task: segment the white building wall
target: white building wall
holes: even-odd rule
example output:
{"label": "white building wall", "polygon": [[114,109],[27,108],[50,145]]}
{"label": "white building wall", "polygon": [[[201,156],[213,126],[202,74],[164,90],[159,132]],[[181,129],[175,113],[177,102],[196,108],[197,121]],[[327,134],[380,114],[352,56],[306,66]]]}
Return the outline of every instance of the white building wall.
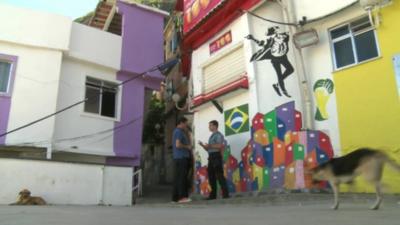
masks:
{"label": "white building wall", "polygon": [[117,70],[119,70],[121,61],[122,40],[121,36],[116,35],[108,32],[84,25],[73,22],[72,26],[70,43],[68,52],[66,54],[71,57],[79,59],[85,61],[90,62]]}
{"label": "white building wall", "polygon": [[[56,116],[56,124],[55,129],[53,151],[62,151],[101,155],[110,156],[114,155],[113,148],[113,133],[114,123],[118,120],[84,112],[84,102]],[[87,75],[98,79],[119,83],[116,79],[116,70],[100,66],[96,64],[89,63],[68,57],[64,57],[62,61],[61,80],[59,84],[59,92],[57,110],[61,109],[85,99],[85,84]],[[62,139],[86,136],[91,136],[78,139],[72,139],[65,141],[59,141]],[[121,101],[118,102],[117,115],[120,111]],[[96,133],[109,130],[109,132],[98,134]]]}
{"label": "white building wall", "polygon": [[[62,51],[68,49],[71,24],[71,20],[66,17],[47,13],[37,12],[26,9],[0,4],[0,11],[0,53],[7,54],[19,57],[18,58],[11,102],[10,116],[8,123],[8,131],[29,123],[55,112],[58,90],[58,85],[62,55]],[[54,117],[6,136],[6,144],[10,145],[28,142],[36,142],[32,145],[45,146],[48,143],[36,143],[42,141],[47,141],[52,138],[54,126]]]}
{"label": "white building wall", "polygon": [[[270,60],[256,61],[251,62],[255,64],[257,87],[257,94],[259,101],[259,112],[263,114],[275,109],[275,107],[279,106],[290,101],[296,101],[296,109],[301,110],[302,109],[300,92],[297,72],[296,69],[296,63],[293,56],[293,52],[295,50],[290,36],[289,45],[289,51],[287,55],[290,62],[296,71],[284,80],[288,93],[293,97],[289,98],[283,95],[279,97],[271,85],[278,82],[277,76]],[[280,32],[288,32],[289,30],[287,26],[274,24],[249,15],[250,33],[258,40],[266,40],[266,33],[268,28],[274,26],[280,26]],[[266,2],[254,11],[255,14],[277,21],[284,21],[282,13],[282,9],[280,5],[274,2]],[[253,42],[251,44],[253,54],[262,47]]]}
{"label": "white building wall", "polygon": [[131,205],[132,201],[133,172],[132,167],[117,167],[107,166],[103,168],[103,192],[101,200],[102,200],[103,204],[110,205],[108,204],[115,205]]}
{"label": "white building wall", "polygon": [[[297,109],[305,116],[304,107],[301,97],[300,84],[294,56],[295,47],[292,43],[292,37],[290,37],[288,58],[295,70],[285,81],[286,88],[292,97],[278,96],[271,85],[277,82],[277,77],[270,60],[250,62],[250,58],[260,47],[255,43],[244,38],[248,33],[260,40],[265,40],[267,29],[272,26],[279,26],[282,31],[290,31],[286,25],[279,25],[262,20],[251,15],[244,15],[214,37],[218,37],[229,30],[232,32],[233,42],[215,55],[222,54],[231,46],[243,42],[247,65],[246,64],[249,80],[249,90],[242,94],[229,94],[220,100],[225,110],[248,103],[250,119],[251,120],[255,113],[259,112],[264,114],[287,102],[294,101]],[[330,16],[328,20],[322,20],[306,26],[307,27],[314,26],[318,31],[320,41],[318,45],[303,49],[306,73],[312,100],[312,112],[314,117],[316,110],[315,96],[313,92],[313,85],[318,79],[332,79],[332,64],[329,44],[328,29],[359,15],[363,12],[358,5],[353,7],[356,10],[347,10],[339,16]],[[308,0],[295,1],[297,17],[306,16],[310,19],[319,17],[351,5],[355,1],[343,0],[336,2],[317,2]],[[221,124],[220,131],[224,133],[224,118],[210,102],[205,105],[201,106],[196,109],[194,120],[196,142],[200,140],[207,141],[210,134],[208,130],[208,122],[214,118]],[[314,121],[315,129],[328,133],[336,155],[340,153],[340,142],[335,91],[330,97],[327,107],[330,119],[322,121]],[[207,60],[212,60],[209,54],[209,43],[215,39],[211,39],[192,53],[192,71],[195,97],[201,93],[201,65]],[[281,6],[274,2],[266,2],[252,12],[268,19],[284,22],[284,19]],[[240,159],[240,152],[250,137],[250,132],[227,137],[234,156]],[[207,159],[205,151],[200,150],[203,163]],[[202,147],[196,146],[196,150]]]}
{"label": "white building wall", "polygon": [[[84,99],[86,75],[118,83],[116,79],[116,73],[120,68],[122,40],[119,36],[74,23],[68,18],[61,16],[14,7],[0,4],[0,53],[18,57],[12,96],[10,113],[7,130],[11,130],[53,113],[65,107]],[[0,204],[8,204],[16,201],[18,192],[24,188],[30,189],[33,195],[43,196],[50,204],[100,204],[131,205],[132,168],[115,167],[26,160],[0,159],[0,176],[3,185],[0,194]],[[114,155],[112,131],[94,137],[96,138],[73,141],[56,141],[60,139],[76,137],[112,129],[117,119],[108,119],[83,113],[83,104],[78,106],[31,126],[6,136],[6,145],[17,145],[29,142],[28,146],[51,147],[55,150],[62,150],[101,155]],[[118,102],[119,108],[122,102]]]}
{"label": "white building wall", "polygon": [[[122,40],[120,36],[105,32],[94,28],[79,24],[72,23],[71,40],[69,49],[64,56],[62,62],[57,111],[82,100],[85,98],[85,84],[87,76],[116,83],[120,83],[116,79],[116,73],[120,68]],[[113,130],[115,121],[118,121],[121,105],[120,96],[118,96],[117,109],[117,118],[115,119],[100,116],[84,112],[84,104],[81,104],[66,111],[56,116],[56,128],[54,136],[53,151],[63,151],[110,156],[114,156],[113,145]],[[89,137],[64,141],[58,141],[61,139],[78,137],[92,135]],[[107,130],[109,131],[101,134],[95,134]],[[123,87],[120,87],[121,92]]]}
{"label": "white building wall", "polygon": [[[9,131],[32,122],[38,119],[56,112],[56,105],[58,90],[58,86],[60,71],[62,55],[61,51],[52,50],[22,45],[18,45],[0,41],[0,48],[2,53],[12,55],[18,56],[18,61],[16,69],[15,79],[12,96],[10,114],[8,124],[8,131]],[[6,136],[6,144],[10,145],[28,142],[35,142],[33,145],[42,146],[46,146],[46,143],[36,143],[36,142],[47,141],[51,140],[54,129],[54,116],[43,121],[31,126],[10,134]]]}
{"label": "white building wall", "polygon": [[321,0],[317,1],[313,0],[288,0],[293,2],[295,5],[295,9],[297,17],[297,21],[302,20],[303,16],[307,17],[307,20],[311,20],[322,17],[328,14],[330,14],[336,11],[346,7],[358,1],[359,0],[337,0],[333,1]]}
{"label": "white building wall", "polygon": [[50,204],[93,205],[101,204],[124,205],[131,205],[132,168],[124,167],[105,167],[101,165],[92,165],[72,163],[10,159],[0,159],[0,176],[2,180],[2,187],[0,191],[0,204],[8,204],[16,202],[19,191],[26,189],[30,190],[33,196],[41,196]]}
{"label": "white building wall", "polygon": [[[68,18],[56,15],[28,10],[0,4],[0,20],[9,22],[0,24],[0,29],[7,32],[0,32],[0,53],[18,56],[18,61],[13,89],[8,130],[12,130],[55,112],[84,99],[85,95],[85,83],[86,75],[117,83],[116,72],[120,69],[122,37],[73,22]],[[55,151],[71,151],[83,153],[105,155],[114,155],[113,148],[113,131],[91,138],[72,142],[65,141],[61,142],[56,140],[81,136],[113,128],[115,123],[118,119],[110,119],[83,113],[83,103],[56,116],[6,136],[6,144],[11,145],[34,142],[30,145],[45,147],[52,145]],[[121,101],[117,105],[121,107]]]}
{"label": "white building wall", "polygon": [[0,40],[8,42],[26,45],[59,50],[65,50],[68,48],[71,25],[72,21],[67,17],[49,13],[40,12],[4,4],[0,4],[0,28]]}
{"label": "white building wall", "polygon": [[[242,43],[245,53],[246,69],[249,80],[249,89],[244,93],[239,95],[234,93],[224,97],[220,100],[225,110],[245,104],[249,104],[249,115],[250,125],[253,117],[257,112],[266,113],[275,109],[275,107],[293,100],[296,101],[296,108],[301,110],[301,100],[296,71],[289,77],[285,80],[286,88],[293,98],[282,97],[278,96],[273,89],[272,84],[277,83],[277,76],[269,60],[250,62],[251,57],[260,47],[253,42],[244,38],[244,37],[251,33],[257,40],[265,40],[268,27],[277,25],[259,19],[247,14],[245,14],[219,33],[214,36],[217,37],[231,29],[232,35],[232,43],[221,50],[210,58],[209,51],[209,43],[215,40],[212,39],[204,44],[192,54],[192,69],[194,84],[194,94],[195,96],[201,93],[201,69],[200,65],[206,60],[211,60],[219,54],[223,54],[232,46]],[[208,120],[217,119],[221,125],[220,130],[224,133],[224,115],[219,113],[209,102],[208,107],[202,106],[196,109],[195,118],[195,139],[202,137],[201,141],[207,141],[209,136],[208,127]],[[253,13],[278,21],[283,21],[282,10],[278,4],[268,2],[258,7]],[[226,137],[231,147],[232,153],[236,158],[240,158],[240,153],[246,144],[250,139],[250,130],[249,132],[233,135]],[[296,66],[292,56],[293,47],[291,45],[288,57],[294,68]],[[202,161],[206,160],[206,153],[202,151]],[[287,27],[281,26],[281,31],[288,31]],[[198,145],[196,149],[202,149]]]}
{"label": "white building wall", "polygon": [[[341,16],[331,16],[326,20],[322,20],[306,26],[306,27],[316,27],[320,40],[319,44],[302,49],[305,66],[307,80],[312,99],[312,117],[314,121],[314,129],[324,131],[330,138],[336,155],[340,153],[340,144],[337,109],[335,91],[331,94],[327,106],[327,110],[329,114],[329,119],[322,121],[314,120],[316,109],[316,100],[313,91],[313,86],[318,79],[331,79],[333,82],[332,73],[333,68],[331,59],[328,29],[339,24],[336,18],[342,18],[342,22],[345,21]],[[260,110],[261,114],[272,110],[276,107],[289,101],[295,101],[296,109],[303,112],[303,118],[305,117],[304,108],[301,97],[299,78],[296,69],[296,63],[293,52],[297,50],[292,43],[292,38],[291,36],[288,57],[295,70],[285,81],[286,87],[292,98],[283,97],[279,97],[272,88],[272,84],[277,82],[276,75],[271,63],[268,61],[262,61],[256,62],[256,69]],[[313,1],[317,7],[311,7],[311,1],[306,0],[294,1],[296,5],[297,15],[304,15],[302,6],[309,10],[307,12],[317,17],[321,16],[323,12],[329,13],[337,10],[349,5],[353,1],[341,1],[337,4],[331,3],[324,4]],[[278,21],[284,21],[282,14],[282,9],[277,3],[269,2],[262,5],[253,12],[258,15]],[[250,16],[251,32],[255,37],[263,37],[268,27],[277,25]],[[287,26],[279,25],[281,30],[289,31]],[[258,49],[256,44],[253,44],[254,49]],[[352,14],[348,9],[348,14]],[[358,8],[362,11],[360,7],[352,7]],[[328,26],[327,21],[330,21]]]}
{"label": "white building wall", "polygon": [[[364,10],[360,6],[356,5],[339,14],[331,16],[323,20],[307,25],[306,28],[314,28],[317,30],[319,38],[319,44],[305,48],[303,52],[303,55],[305,59],[305,64],[309,77],[309,81],[313,86],[317,80],[330,78],[333,81],[332,73],[334,69],[332,58],[329,33],[329,29],[363,15],[366,15]],[[338,118],[335,89],[331,95],[326,108],[329,116],[328,120],[322,121],[315,121],[315,128],[324,131],[329,135],[336,154],[340,154],[340,140],[338,122]],[[313,109],[315,114],[316,106],[315,95],[313,94],[314,99]]]}
{"label": "white building wall", "polygon": [[[207,142],[211,134],[208,127],[208,123],[212,120],[217,120],[219,124],[219,131],[225,135],[224,114],[219,112],[213,104],[207,103],[197,110],[194,115],[194,121],[195,149],[200,155],[202,164],[206,164],[207,162],[208,153],[198,144],[198,141]],[[243,133],[229,136],[224,136],[230,146],[232,155],[239,159],[240,159],[241,155],[241,150],[245,147],[246,143],[250,140],[250,132]],[[238,93],[231,95],[229,95],[220,100],[224,109],[225,110],[233,108],[244,104],[248,104],[250,100],[248,91],[244,91],[239,94]]]}
{"label": "white building wall", "polygon": [[[248,34],[247,31],[248,28],[247,21],[242,17],[235,21],[229,26],[222,30],[211,39],[203,44],[203,45],[194,51],[193,50],[192,57],[191,76],[193,76],[193,90],[194,96],[200,95],[202,91],[201,87],[202,81],[202,65],[207,62],[219,57],[220,56],[225,54],[234,46],[238,45],[244,41],[244,37]],[[232,37],[232,43],[229,44],[215,53],[210,56],[209,44],[219,37],[223,34],[227,32],[227,31],[231,31]]]}
{"label": "white building wall", "polygon": [[[229,54],[229,51],[236,46],[243,45],[243,50],[246,57],[248,54],[247,44],[244,38],[248,33],[248,22],[245,16],[236,20],[229,26],[222,30],[211,39],[193,52],[192,55],[192,64],[193,88],[194,96],[200,95],[202,91],[202,65],[225,54]],[[208,128],[209,121],[216,120],[219,122],[219,130],[225,135],[224,114],[219,112],[211,102],[209,102],[195,109],[194,120],[195,149],[200,153],[202,164],[207,163],[207,154],[197,142],[200,141],[207,142],[211,134]],[[251,98],[251,93],[247,90],[240,90],[218,98],[218,101],[222,104],[224,111],[244,104],[249,104],[249,112],[250,116],[256,114],[256,110],[251,107],[257,107],[257,98]],[[250,138],[250,132],[243,133],[225,137],[231,147],[232,154],[236,157],[240,159],[240,153]],[[209,44],[228,31],[231,31],[232,37],[232,42],[212,55],[210,55]],[[249,78],[254,83],[252,77],[254,77],[253,71],[247,68],[250,65],[246,65],[246,68]],[[245,61],[248,62],[247,57]]]}

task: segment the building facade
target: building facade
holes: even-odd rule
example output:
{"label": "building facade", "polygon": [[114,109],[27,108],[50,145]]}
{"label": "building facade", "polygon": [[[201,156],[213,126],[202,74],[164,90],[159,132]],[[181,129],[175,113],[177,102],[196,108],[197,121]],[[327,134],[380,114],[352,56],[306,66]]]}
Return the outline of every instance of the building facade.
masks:
{"label": "building facade", "polygon": [[[400,117],[399,98],[398,56],[400,52],[400,46],[394,40],[399,38],[398,28],[395,24],[399,16],[400,5],[398,1],[378,1],[381,5],[372,8],[371,15],[356,1],[347,1],[347,7],[325,18],[320,19],[306,25],[304,29],[313,28],[318,32],[320,41],[317,45],[304,49],[305,63],[309,74],[311,74],[311,84],[315,86],[319,79],[330,79],[334,85],[334,93],[336,97],[336,106],[332,105],[327,107],[328,119],[316,123],[323,124],[335,117],[340,141],[340,154],[346,154],[357,148],[364,147],[369,147],[381,149],[396,160],[399,161],[398,147],[400,143],[398,138]],[[400,181],[396,173],[388,168],[384,174],[384,183],[390,187],[390,191],[400,192]],[[361,191],[372,191],[373,188],[360,182],[355,189]],[[316,109],[323,99],[318,102],[318,94],[314,91]],[[302,13],[316,14],[319,8],[315,8]]]}
{"label": "building facade", "polygon": [[[190,71],[193,88],[191,109],[194,114],[194,133],[196,142],[209,140],[208,122],[215,119],[219,122],[221,132],[225,134],[227,148],[224,154],[226,174],[232,192],[272,190],[281,188],[290,189],[304,189],[324,187],[312,185],[304,170],[324,162],[331,157],[345,154],[359,147],[371,147],[382,148],[394,157],[399,141],[392,136],[397,116],[390,116],[378,121],[375,115],[390,112],[394,115],[398,112],[398,99],[393,61],[397,51],[396,46],[387,42],[396,38],[395,27],[390,25],[394,20],[397,2],[393,1],[373,9],[372,14],[378,14],[377,9],[381,16],[373,16],[375,21],[380,18],[380,25],[371,25],[368,13],[355,1],[346,0],[327,3],[311,1],[289,1],[212,1],[208,4],[200,3],[198,13],[196,1],[186,1],[184,7],[186,32],[184,42],[191,51]],[[198,157],[198,175],[197,182],[200,193],[207,193],[205,166],[208,154],[199,146],[195,146]],[[318,36],[318,43],[299,49],[292,43],[296,36],[313,28]],[[379,107],[368,109],[374,101],[391,109],[381,111]],[[390,185],[397,191],[400,182],[393,178]],[[385,72],[385,78],[376,79],[377,70]],[[356,87],[362,85],[367,92],[359,92]],[[371,127],[382,128],[378,135]],[[224,19],[217,20],[219,13],[224,13]],[[389,172],[384,176],[393,177],[393,173]],[[384,133],[384,127],[393,127]],[[387,52],[385,61],[383,46]],[[351,57],[346,54],[352,48]],[[371,189],[362,188],[358,191],[366,191]],[[345,29],[354,29],[346,33]]]}
{"label": "building facade", "polygon": [[[39,155],[55,159],[65,159],[104,163],[116,165],[138,166],[140,162],[142,128],[143,124],[145,90],[158,90],[162,77],[157,68],[163,61],[163,21],[167,13],[143,5],[118,2],[118,12],[126,19],[122,26],[122,36],[73,22],[61,16],[41,13],[2,5],[2,17],[13,17],[12,24],[3,24],[2,29],[9,32],[4,32],[1,38],[2,83],[1,108],[1,134],[6,133],[36,120],[74,105],[70,108],[35,124],[3,136],[1,142],[3,149],[11,150],[7,154],[15,155],[25,147],[35,147]],[[54,26],[54,34],[42,29],[46,27]],[[144,17],[148,24],[138,23]]]}

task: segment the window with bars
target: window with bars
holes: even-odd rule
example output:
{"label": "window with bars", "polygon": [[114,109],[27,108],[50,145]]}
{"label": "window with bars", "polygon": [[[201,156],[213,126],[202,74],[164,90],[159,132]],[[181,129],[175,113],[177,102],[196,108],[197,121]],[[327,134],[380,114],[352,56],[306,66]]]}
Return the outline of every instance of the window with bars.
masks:
{"label": "window with bars", "polygon": [[84,108],[84,112],[96,114],[102,116],[113,118],[116,118],[117,100],[118,93],[119,87],[118,89],[118,84],[107,81],[100,80],[95,78],[87,77],[86,82],[85,98],[89,99],[85,102]]}
{"label": "window with bars", "polygon": [[378,57],[379,53],[375,29],[370,22],[369,17],[365,15],[365,17],[360,18],[343,25],[334,28],[329,31],[331,40],[331,45],[335,69],[340,69],[348,66],[355,65],[364,61]]}
{"label": "window with bars", "polygon": [[11,75],[12,63],[5,61],[1,61],[0,59],[0,93],[2,93],[6,94],[9,92],[10,86]]}

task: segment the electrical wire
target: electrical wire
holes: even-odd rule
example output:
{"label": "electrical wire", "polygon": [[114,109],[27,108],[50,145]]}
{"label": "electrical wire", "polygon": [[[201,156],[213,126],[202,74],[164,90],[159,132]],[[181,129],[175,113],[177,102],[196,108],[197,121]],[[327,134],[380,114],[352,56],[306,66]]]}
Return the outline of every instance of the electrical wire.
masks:
{"label": "electrical wire", "polygon": [[[25,128],[33,125],[47,119],[67,110],[83,103],[87,101],[92,98],[92,96],[88,97],[85,98],[85,99],[68,106],[57,111],[51,114],[45,116],[41,118],[21,126],[1,134],[0,133],[0,137],[2,137],[10,134]],[[140,77],[145,77],[146,74],[158,70],[159,67],[165,63],[161,63],[141,73],[137,74],[131,78],[128,79],[116,85],[117,87],[125,84]],[[98,95],[94,96],[93,97],[98,97],[96,96]]]}
{"label": "electrical wire", "polygon": [[265,18],[258,15],[252,12],[244,10],[240,10],[240,11],[245,12],[253,16],[262,20],[277,24],[283,25],[294,26],[298,26],[301,24],[297,23],[289,23],[277,21]]}
{"label": "electrical wire", "polygon": [[[67,141],[78,141],[82,139],[86,139],[98,136],[99,135],[106,134],[110,132],[117,131],[131,124],[144,117],[140,116],[125,123],[117,126],[113,128],[104,130],[97,132],[89,134],[73,137],[69,138],[65,138],[54,140],[46,140],[34,142],[30,142],[16,143],[8,145],[9,146],[29,146],[41,144],[42,145],[50,143],[61,143]],[[6,145],[0,145],[0,147],[4,146],[8,146]]]}

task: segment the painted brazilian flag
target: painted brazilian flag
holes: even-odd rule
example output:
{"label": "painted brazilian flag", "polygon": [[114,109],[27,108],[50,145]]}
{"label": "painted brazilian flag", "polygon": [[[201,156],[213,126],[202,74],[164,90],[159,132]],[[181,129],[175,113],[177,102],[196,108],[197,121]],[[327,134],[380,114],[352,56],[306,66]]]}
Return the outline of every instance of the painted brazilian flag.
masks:
{"label": "painted brazilian flag", "polygon": [[248,104],[245,104],[232,109],[230,109],[224,112],[225,124],[225,135],[227,136],[231,135],[245,132],[249,131],[249,123],[248,108]]}

